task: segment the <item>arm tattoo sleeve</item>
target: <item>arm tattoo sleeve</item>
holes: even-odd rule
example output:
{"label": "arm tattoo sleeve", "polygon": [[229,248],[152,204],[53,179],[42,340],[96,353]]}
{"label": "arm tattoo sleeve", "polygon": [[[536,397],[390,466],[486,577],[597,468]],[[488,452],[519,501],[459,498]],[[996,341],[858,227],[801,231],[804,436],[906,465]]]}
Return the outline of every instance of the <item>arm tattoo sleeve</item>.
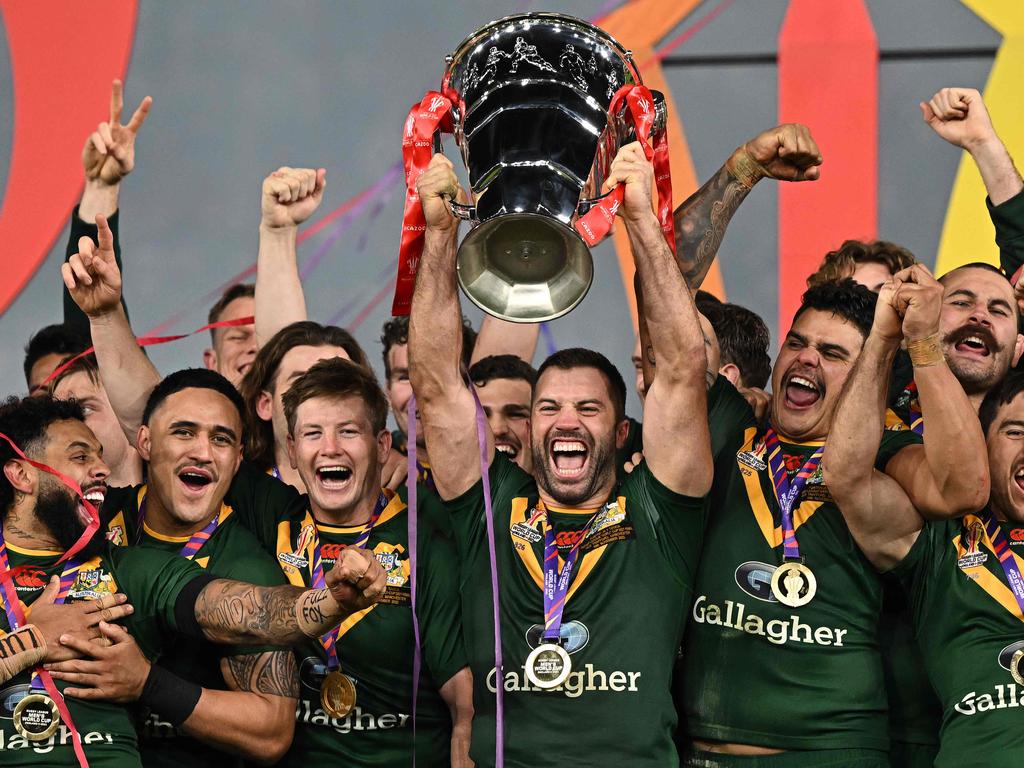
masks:
{"label": "arm tattoo sleeve", "polygon": [[692,289],[698,288],[702,283],[717,253],[730,220],[750,189],[739,181],[723,166],[715,175],[676,209],[674,213],[674,224],[677,252],[677,260],[685,280]]}
{"label": "arm tattoo sleeve", "polygon": [[293,586],[262,587],[242,582],[219,579],[209,583],[200,593],[195,606],[195,617],[207,639],[222,643],[287,645],[299,642],[306,638],[318,637],[338,624],[344,613],[327,589],[307,590]]}
{"label": "arm tattoo sleeve", "polygon": [[46,652],[46,644],[41,634],[33,624],[27,624],[16,631],[0,637],[0,683],[6,682],[28,668],[42,661]]}
{"label": "arm tattoo sleeve", "polygon": [[231,687],[244,692],[252,692],[288,698],[298,698],[299,692],[297,667],[293,653],[289,650],[226,657],[225,679]]}
{"label": "arm tattoo sleeve", "polygon": [[209,583],[200,593],[195,606],[195,616],[208,640],[224,643],[252,643],[289,644],[300,640],[305,636],[300,632],[297,619],[296,602],[305,590],[292,586],[263,587],[241,582],[219,579]]}

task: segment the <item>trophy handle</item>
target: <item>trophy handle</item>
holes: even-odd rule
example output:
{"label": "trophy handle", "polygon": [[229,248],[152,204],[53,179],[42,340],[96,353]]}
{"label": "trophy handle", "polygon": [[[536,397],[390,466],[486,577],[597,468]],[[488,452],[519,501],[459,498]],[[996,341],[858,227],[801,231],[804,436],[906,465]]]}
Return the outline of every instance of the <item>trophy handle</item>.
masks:
{"label": "trophy handle", "polygon": [[[459,203],[453,199],[447,199],[453,215],[462,220],[469,221],[477,221],[477,216],[475,206]],[[441,130],[436,130],[433,136],[433,148],[434,154],[444,154],[441,138]]]}

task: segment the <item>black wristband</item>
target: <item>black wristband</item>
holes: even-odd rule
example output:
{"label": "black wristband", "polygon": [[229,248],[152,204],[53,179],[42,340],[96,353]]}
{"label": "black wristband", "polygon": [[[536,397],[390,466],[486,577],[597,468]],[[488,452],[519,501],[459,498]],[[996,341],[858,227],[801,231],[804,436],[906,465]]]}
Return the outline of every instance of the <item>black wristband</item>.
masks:
{"label": "black wristband", "polygon": [[140,697],[139,701],[172,725],[179,726],[191,715],[199,701],[202,691],[202,687],[181,678],[153,663]]}

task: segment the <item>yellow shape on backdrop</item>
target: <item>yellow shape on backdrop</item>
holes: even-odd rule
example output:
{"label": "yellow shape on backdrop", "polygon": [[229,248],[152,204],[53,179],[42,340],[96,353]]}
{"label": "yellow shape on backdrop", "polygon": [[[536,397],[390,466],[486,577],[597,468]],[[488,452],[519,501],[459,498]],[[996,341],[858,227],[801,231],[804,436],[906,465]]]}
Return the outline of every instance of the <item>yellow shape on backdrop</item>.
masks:
{"label": "yellow shape on backdrop", "polygon": [[[960,0],[971,10],[1004,37],[996,56],[982,95],[995,127],[1011,154],[1024,156],[1024,91],[1020,86],[1020,76],[1024,69],[1024,4],[1019,0]],[[940,241],[935,272],[940,275],[960,265],[974,261],[983,261],[998,265],[998,250],[994,242],[994,229],[986,209],[984,184],[971,157],[965,152],[961,158],[953,187]]]}

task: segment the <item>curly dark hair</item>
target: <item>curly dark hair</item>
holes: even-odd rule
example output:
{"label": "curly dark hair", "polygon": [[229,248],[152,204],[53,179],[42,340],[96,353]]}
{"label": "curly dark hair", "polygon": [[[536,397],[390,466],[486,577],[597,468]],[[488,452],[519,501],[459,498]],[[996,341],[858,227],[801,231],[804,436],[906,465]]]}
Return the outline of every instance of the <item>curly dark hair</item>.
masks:
{"label": "curly dark hair", "polygon": [[801,305],[793,317],[793,325],[805,311],[813,309],[831,313],[855,325],[865,338],[869,335],[873,322],[877,294],[850,278],[820,283],[811,286],[803,295]]}
{"label": "curly dark hair", "polygon": [[913,253],[904,247],[888,241],[878,240],[870,241],[846,240],[838,249],[827,253],[816,272],[808,277],[807,284],[811,287],[826,282],[833,282],[852,276],[858,264],[867,263],[878,263],[887,267],[891,274],[895,274],[901,270],[914,264],[917,260]]}
{"label": "curly dark hair", "polygon": [[[395,316],[385,322],[380,340],[383,346],[383,360],[385,372],[385,382],[389,382],[392,374],[389,357],[389,352],[394,345],[408,344],[409,316]],[[471,359],[477,336],[468,318],[463,317],[463,335],[462,364],[468,367]]]}

